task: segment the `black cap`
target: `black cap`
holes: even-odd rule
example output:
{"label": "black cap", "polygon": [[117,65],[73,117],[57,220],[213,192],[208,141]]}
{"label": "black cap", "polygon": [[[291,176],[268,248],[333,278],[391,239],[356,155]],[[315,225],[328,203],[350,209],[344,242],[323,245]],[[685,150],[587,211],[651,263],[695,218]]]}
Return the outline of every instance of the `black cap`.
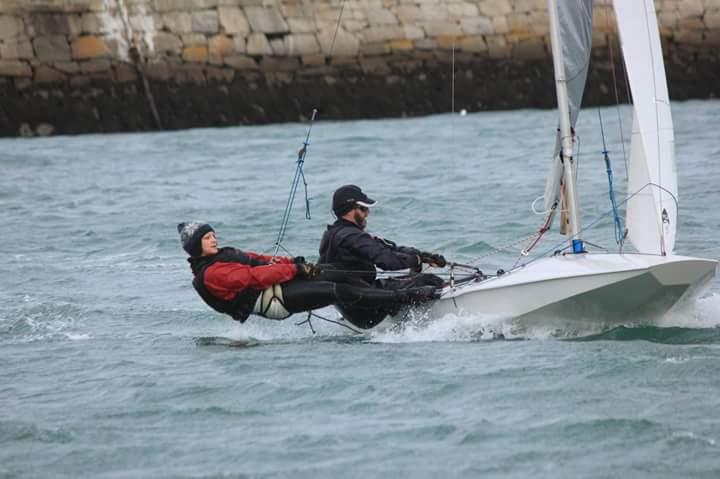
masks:
{"label": "black cap", "polygon": [[177,225],[177,229],[180,236],[183,249],[191,256],[196,257],[201,256],[202,250],[201,239],[205,234],[214,230],[209,224],[197,222],[184,222]]}
{"label": "black cap", "polygon": [[355,185],[343,185],[334,192],[332,207],[333,211],[337,217],[343,216],[357,206],[361,206],[369,208],[374,206],[378,203],[362,192],[361,188]]}

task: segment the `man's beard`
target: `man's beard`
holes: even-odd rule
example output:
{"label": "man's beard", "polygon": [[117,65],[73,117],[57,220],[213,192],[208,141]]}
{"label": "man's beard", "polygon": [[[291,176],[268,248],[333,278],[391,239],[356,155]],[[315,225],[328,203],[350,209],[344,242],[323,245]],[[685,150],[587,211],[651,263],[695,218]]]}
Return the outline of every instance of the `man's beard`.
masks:
{"label": "man's beard", "polygon": [[362,215],[362,214],[355,210],[354,215],[354,220],[357,225],[362,229],[364,230],[367,226],[367,217]]}

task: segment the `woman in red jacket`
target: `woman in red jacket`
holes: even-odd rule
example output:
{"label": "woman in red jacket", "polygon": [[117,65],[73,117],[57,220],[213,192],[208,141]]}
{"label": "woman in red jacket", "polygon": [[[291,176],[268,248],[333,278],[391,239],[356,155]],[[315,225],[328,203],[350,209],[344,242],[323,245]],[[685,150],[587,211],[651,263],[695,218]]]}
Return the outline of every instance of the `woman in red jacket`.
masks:
{"label": "woman in red jacket", "polygon": [[396,305],[422,302],[434,298],[436,289],[430,286],[389,291],[321,280],[321,270],[316,265],[304,262],[303,258],[276,257],[243,251],[229,247],[219,248],[214,230],[209,224],[192,222],[179,224],[178,229],[183,247],[190,256],[189,261],[194,276],[193,286],[204,301],[216,311],[230,315],[233,319],[243,322],[253,313],[270,319],[285,319],[294,313],[313,310],[335,304],[354,304],[359,303]]}

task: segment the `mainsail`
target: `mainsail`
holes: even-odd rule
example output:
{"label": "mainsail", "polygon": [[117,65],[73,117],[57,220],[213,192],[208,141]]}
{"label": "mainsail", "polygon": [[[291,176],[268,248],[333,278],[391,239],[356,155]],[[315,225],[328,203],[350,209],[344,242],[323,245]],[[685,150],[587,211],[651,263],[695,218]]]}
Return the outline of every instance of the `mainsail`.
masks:
{"label": "mainsail", "polygon": [[625,63],[633,99],[634,115],[628,176],[628,200],[626,224],[629,238],[638,252],[653,254],[671,254],[674,248],[677,216],[677,175],[675,162],[673,126],[655,7],[653,0],[615,0],[614,4]]}
{"label": "mainsail", "polygon": [[[578,117],[587,76],[592,44],[592,30],[593,0],[564,0],[557,3],[560,32],[563,47],[562,52],[563,62],[567,84],[571,126],[574,128]],[[563,166],[560,160],[560,134],[558,133],[554,152],[549,169],[544,196],[544,206],[546,211],[550,210],[555,203],[559,205],[560,191],[560,180],[563,175]]]}

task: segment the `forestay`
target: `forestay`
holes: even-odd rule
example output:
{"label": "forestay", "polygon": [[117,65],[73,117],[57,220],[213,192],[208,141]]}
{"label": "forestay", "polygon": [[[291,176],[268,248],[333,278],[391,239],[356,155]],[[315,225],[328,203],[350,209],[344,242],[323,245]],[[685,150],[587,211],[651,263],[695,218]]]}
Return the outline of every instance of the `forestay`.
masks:
{"label": "forestay", "polygon": [[629,238],[638,252],[652,254],[672,254],[675,242],[677,213],[677,177],[675,161],[673,126],[655,7],[653,0],[613,0],[625,63],[633,99],[634,113],[628,176],[628,195],[632,197],[628,202],[626,223]]}
{"label": "forestay", "polygon": [[[567,85],[571,127],[575,126],[580,109],[587,76],[592,44],[592,27],[593,5],[592,0],[564,0],[557,2],[558,16],[563,48],[562,49],[563,63]],[[558,133],[554,152],[548,174],[544,196],[544,204],[545,210],[549,210],[559,200],[560,190],[560,179],[563,174],[563,167],[560,161],[560,134]]]}

